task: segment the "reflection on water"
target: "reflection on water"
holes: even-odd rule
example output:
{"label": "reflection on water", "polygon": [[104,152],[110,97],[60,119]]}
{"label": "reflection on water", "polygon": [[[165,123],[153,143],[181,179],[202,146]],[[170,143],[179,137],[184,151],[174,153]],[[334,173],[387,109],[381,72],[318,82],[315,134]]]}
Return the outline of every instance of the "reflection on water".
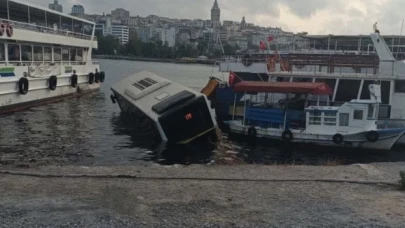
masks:
{"label": "reflection on water", "polygon": [[[149,128],[141,120],[121,113],[118,106],[111,103],[109,98],[111,85],[130,74],[144,70],[149,70],[169,79],[197,89],[204,87],[212,73],[218,78],[224,77],[210,66],[150,63],[119,61],[102,60],[101,65],[106,72],[107,78],[100,92],[90,96],[68,99],[62,102],[39,107],[5,116],[0,118],[0,164],[23,165],[63,165],[67,164],[86,165],[117,165],[150,164],[156,163],[168,165],[175,164],[209,163],[216,157],[214,145],[204,138],[189,145],[168,145],[162,144],[156,135],[150,134]],[[308,146],[288,147],[272,142],[265,141],[256,146],[251,146],[237,138],[229,145],[230,154],[247,163],[282,164],[321,164],[337,162],[341,164],[395,161],[405,161],[405,149],[399,148],[390,152],[382,152],[347,150],[326,148],[320,148]]]}

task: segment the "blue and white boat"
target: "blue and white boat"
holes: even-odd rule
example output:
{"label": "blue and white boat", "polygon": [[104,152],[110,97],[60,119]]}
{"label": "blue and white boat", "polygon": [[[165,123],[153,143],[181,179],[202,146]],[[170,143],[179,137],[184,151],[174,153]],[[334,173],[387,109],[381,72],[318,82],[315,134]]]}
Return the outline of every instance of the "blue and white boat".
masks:
{"label": "blue and white boat", "polygon": [[[244,103],[242,117],[237,118],[236,95],[233,110],[233,120],[227,121],[230,133],[235,133],[249,136],[255,138],[268,138],[291,143],[308,143],[327,146],[334,146],[383,150],[390,150],[395,143],[402,137],[405,132],[405,128],[389,129],[377,129],[378,110],[381,103],[381,89],[380,85],[373,84],[369,86],[371,99],[367,100],[352,100],[340,106],[329,106],[329,100],[334,91],[325,83],[301,83],[279,82],[251,82],[246,81],[237,84],[233,87],[233,91],[238,94],[242,94]],[[287,100],[281,97],[276,94],[287,94]],[[316,104],[311,104],[309,100],[313,100],[316,95]],[[321,107],[320,102],[328,104]],[[288,98],[294,95],[293,99]]]}

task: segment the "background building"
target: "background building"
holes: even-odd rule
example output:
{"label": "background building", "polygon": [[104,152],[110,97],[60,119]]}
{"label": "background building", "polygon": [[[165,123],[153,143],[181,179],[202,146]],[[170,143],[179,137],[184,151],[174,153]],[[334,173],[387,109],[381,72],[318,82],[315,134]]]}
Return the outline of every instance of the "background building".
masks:
{"label": "background building", "polygon": [[75,16],[82,17],[80,16],[84,16],[85,12],[85,10],[83,6],[81,5],[73,5],[71,14]]}
{"label": "background building", "polygon": [[103,36],[107,36],[109,35],[117,37],[122,45],[128,43],[129,39],[129,27],[125,25],[111,23],[111,18],[110,20],[109,18],[104,21],[100,21],[96,23],[96,34],[102,34]]}
{"label": "background building", "polygon": [[127,21],[130,17],[130,12],[122,8],[118,8],[112,11],[111,12],[111,16],[113,20],[118,20]]}
{"label": "background building", "polygon": [[54,3],[49,4],[49,9],[54,10],[59,12],[63,12],[63,7],[62,5],[58,3],[58,0],[54,0]]}

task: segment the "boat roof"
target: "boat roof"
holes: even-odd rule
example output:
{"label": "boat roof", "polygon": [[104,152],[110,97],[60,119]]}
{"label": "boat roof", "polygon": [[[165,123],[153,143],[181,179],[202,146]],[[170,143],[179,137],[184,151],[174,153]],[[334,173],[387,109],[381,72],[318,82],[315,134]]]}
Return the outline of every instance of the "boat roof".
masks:
{"label": "boat roof", "polygon": [[73,16],[63,13],[40,6],[27,2],[23,0],[9,0],[9,1],[24,5],[28,6],[32,8],[37,8],[35,9],[41,10],[54,14],[62,16],[68,18],[83,22],[93,25],[95,25],[95,23],[91,21],[87,20],[77,17]]}
{"label": "boat roof", "polygon": [[296,93],[306,94],[329,95],[333,95],[333,90],[325,83],[300,82],[271,82],[249,81],[244,81],[235,85],[232,89],[236,92],[240,92],[255,93],[259,92],[278,93]]}

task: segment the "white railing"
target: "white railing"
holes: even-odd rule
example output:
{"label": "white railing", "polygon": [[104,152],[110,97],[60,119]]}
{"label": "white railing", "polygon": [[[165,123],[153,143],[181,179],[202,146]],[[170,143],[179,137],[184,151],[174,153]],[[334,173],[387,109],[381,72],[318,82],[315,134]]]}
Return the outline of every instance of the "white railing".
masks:
{"label": "white railing", "polygon": [[[34,24],[32,24],[21,22],[0,19],[0,23],[4,23],[12,25],[14,29],[20,29],[44,33],[57,35],[71,37],[80,39],[91,40],[92,36],[80,33],[76,33],[68,30],[62,30],[51,27],[46,27]],[[95,36],[93,40],[98,40]]]}

